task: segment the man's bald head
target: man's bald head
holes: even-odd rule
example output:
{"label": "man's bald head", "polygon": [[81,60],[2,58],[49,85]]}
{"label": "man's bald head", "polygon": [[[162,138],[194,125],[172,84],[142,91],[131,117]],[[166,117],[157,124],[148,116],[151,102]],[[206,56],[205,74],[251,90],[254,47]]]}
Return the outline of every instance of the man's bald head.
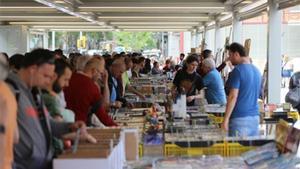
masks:
{"label": "man's bald head", "polygon": [[94,57],[88,61],[85,66],[84,71],[86,73],[90,75],[91,75],[91,76],[93,80],[98,80],[96,79],[100,78],[101,73],[103,73],[105,69],[105,62],[103,58],[101,57]]}
{"label": "man's bald head", "polygon": [[85,71],[97,68],[97,69],[101,70],[102,73],[104,69],[104,66],[105,62],[103,58],[97,58],[99,57],[95,58],[96,57],[89,59],[85,65],[84,70]]}

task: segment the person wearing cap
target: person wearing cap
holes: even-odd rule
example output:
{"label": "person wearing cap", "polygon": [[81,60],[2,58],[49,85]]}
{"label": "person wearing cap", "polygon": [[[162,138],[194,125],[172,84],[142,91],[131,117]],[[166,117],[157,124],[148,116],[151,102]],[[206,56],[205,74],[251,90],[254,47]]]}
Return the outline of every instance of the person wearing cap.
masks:
{"label": "person wearing cap", "polygon": [[205,92],[205,96],[207,100],[208,104],[219,104],[223,105],[226,104],[226,98],[223,81],[220,74],[215,67],[215,63],[213,59],[211,58],[207,58],[202,61],[202,69],[205,75],[203,78],[203,83],[205,87],[207,87],[206,91]]}
{"label": "person wearing cap", "polygon": [[222,124],[222,128],[227,131],[229,131],[229,136],[255,136],[259,135],[259,111],[258,100],[260,92],[261,86],[261,75],[257,67],[252,64],[249,56],[246,56],[245,48],[240,44],[236,43],[232,43],[229,47],[229,58],[231,62],[235,67],[231,73],[227,82],[229,89],[229,94],[226,107],[224,121]]}

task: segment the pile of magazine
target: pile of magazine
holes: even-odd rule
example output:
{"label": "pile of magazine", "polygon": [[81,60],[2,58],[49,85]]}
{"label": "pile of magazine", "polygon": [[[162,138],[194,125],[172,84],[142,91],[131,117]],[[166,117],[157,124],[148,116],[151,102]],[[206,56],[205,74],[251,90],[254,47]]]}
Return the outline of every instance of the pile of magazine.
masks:
{"label": "pile of magazine", "polygon": [[250,151],[247,152],[241,155],[244,160],[249,167],[251,169],[296,169],[298,164],[300,164],[300,160],[296,155],[296,154],[289,153],[283,154],[279,154],[276,143],[272,142],[265,145],[254,150]]}
{"label": "pile of magazine", "polygon": [[172,157],[159,159],[154,161],[153,164],[153,168],[156,169],[222,169],[247,169],[247,167],[242,158],[237,157],[227,158],[223,158],[222,156],[216,155],[212,155],[213,156],[192,157],[194,158],[188,157]]}

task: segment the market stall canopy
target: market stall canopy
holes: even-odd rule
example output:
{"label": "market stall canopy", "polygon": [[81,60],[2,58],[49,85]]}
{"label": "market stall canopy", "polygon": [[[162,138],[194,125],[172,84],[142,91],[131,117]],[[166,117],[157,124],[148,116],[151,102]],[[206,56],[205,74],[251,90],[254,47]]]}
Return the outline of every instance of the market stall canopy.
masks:
{"label": "market stall canopy", "polygon": [[233,11],[240,14],[243,17],[257,11],[261,12],[267,9],[267,0],[176,0],[150,0],[152,1],[140,0],[0,0],[0,23],[3,25],[27,25],[30,29],[41,30],[95,31],[172,31],[176,32],[183,31],[197,31],[201,32],[205,25],[208,29],[213,28],[216,21],[223,26],[231,25]]}

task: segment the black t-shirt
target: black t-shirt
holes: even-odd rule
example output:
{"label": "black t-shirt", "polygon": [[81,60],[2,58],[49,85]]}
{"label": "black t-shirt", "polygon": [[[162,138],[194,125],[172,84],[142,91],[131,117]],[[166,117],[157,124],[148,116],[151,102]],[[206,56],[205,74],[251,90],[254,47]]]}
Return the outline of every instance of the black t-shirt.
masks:
{"label": "black t-shirt", "polygon": [[[196,89],[200,90],[204,87],[202,79],[200,75],[196,72],[192,73],[193,74],[189,74],[186,72],[187,71],[182,69],[177,72],[175,77],[173,81],[173,83],[177,88],[178,92],[181,92],[181,88],[184,88],[187,96],[191,96],[196,94]],[[188,103],[188,106],[190,106],[194,104],[194,101],[190,103]]]}

